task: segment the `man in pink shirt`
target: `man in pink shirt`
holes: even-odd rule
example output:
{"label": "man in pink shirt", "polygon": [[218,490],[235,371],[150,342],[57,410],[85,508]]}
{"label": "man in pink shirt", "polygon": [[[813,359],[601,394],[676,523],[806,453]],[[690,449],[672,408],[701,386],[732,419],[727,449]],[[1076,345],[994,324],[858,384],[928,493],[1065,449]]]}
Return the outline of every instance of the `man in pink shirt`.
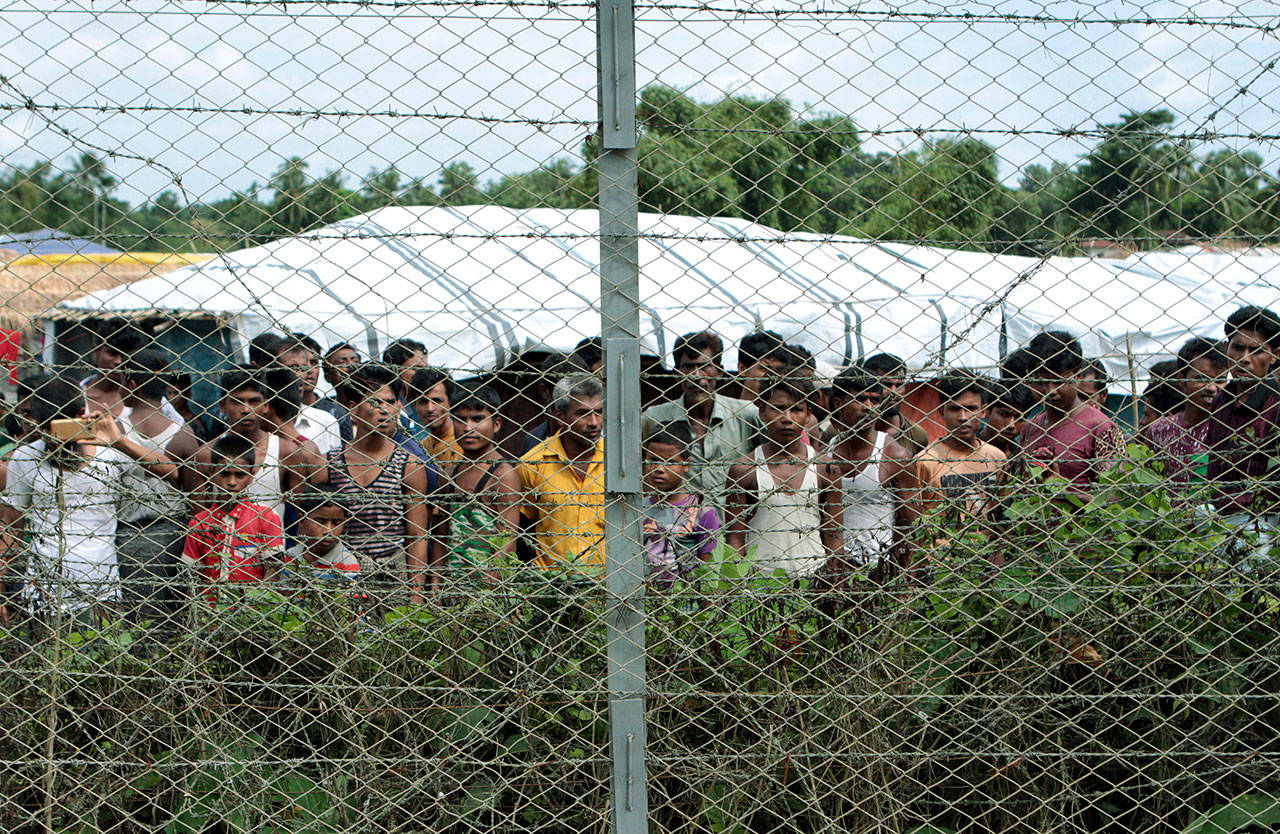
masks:
{"label": "man in pink shirt", "polygon": [[1123,453],[1124,441],[1112,421],[1097,408],[1081,398],[1078,391],[1079,376],[1085,361],[1079,341],[1063,331],[1046,331],[1035,336],[1027,347],[1037,360],[1032,384],[1043,399],[1044,411],[1027,422],[1021,435],[1021,446],[1028,459],[1046,466],[1078,488],[1087,488]]}

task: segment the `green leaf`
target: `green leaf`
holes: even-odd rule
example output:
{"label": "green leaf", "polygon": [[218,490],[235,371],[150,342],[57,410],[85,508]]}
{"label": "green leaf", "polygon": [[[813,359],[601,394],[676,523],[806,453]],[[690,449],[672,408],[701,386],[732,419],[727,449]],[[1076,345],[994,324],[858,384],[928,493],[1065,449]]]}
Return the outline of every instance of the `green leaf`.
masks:
{"label": "green leaf", "polygon": [[1266,828],[1280,823],[1280,797],[1267,794],[1245,794],[1235,798],[1231,803],[1216,806],[1193,821],[1188,827],[1183,830],[1182,834],[1231,834],[1253,826]]}

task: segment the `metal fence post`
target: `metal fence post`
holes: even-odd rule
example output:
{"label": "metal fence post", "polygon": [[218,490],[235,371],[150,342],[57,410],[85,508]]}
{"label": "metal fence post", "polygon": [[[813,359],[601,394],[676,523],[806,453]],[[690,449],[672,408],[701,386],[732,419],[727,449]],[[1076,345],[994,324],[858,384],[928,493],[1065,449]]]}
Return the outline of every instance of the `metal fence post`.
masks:
{"label": "metal fence post", "polygon": [[605,442],[606,450],[606,579],[608,598],[608,677],[611,739],[613,824],[616,834],[645,834],[647,830],[644,693],[645,669],[644,598],[644,562],[639,515],[640,493],[640,389],[637,159],[636,155],[634,18],[631,0],[608,0],[599,5],[597,18],[600,133],[599,188],[602,335],[606,370]]}

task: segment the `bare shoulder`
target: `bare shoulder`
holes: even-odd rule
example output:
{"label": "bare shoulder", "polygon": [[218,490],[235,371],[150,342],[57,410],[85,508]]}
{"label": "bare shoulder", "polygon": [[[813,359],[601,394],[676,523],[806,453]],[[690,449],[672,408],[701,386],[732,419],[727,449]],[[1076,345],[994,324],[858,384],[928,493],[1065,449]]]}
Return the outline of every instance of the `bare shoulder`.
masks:
{"label": "bare shoulder", "polygon": [[728,482],[732,485],[750,489],[754,489],[757,484],[755,463],[749,458],[741,458],[729,468]]}
{"label": "bare shoulder", "polygon": [[189,424],[183,424],[166,447],[166,454],[176,458],[189,459],[195,456],[198,451],[205,447]]}

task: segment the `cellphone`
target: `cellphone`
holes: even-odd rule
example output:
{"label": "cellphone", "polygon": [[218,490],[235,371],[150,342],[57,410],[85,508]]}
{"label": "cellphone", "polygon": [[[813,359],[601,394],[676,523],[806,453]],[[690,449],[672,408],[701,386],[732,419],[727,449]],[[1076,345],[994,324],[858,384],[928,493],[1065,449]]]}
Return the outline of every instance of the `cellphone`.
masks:
{"label": "cellphone", "polygon": [[70,419],[55,419],[50,422],[50,434],[62,441],[70,442],[75,441],[90,441],[96,439],[92,429],[93,421],[86,418],[74,418]]}

